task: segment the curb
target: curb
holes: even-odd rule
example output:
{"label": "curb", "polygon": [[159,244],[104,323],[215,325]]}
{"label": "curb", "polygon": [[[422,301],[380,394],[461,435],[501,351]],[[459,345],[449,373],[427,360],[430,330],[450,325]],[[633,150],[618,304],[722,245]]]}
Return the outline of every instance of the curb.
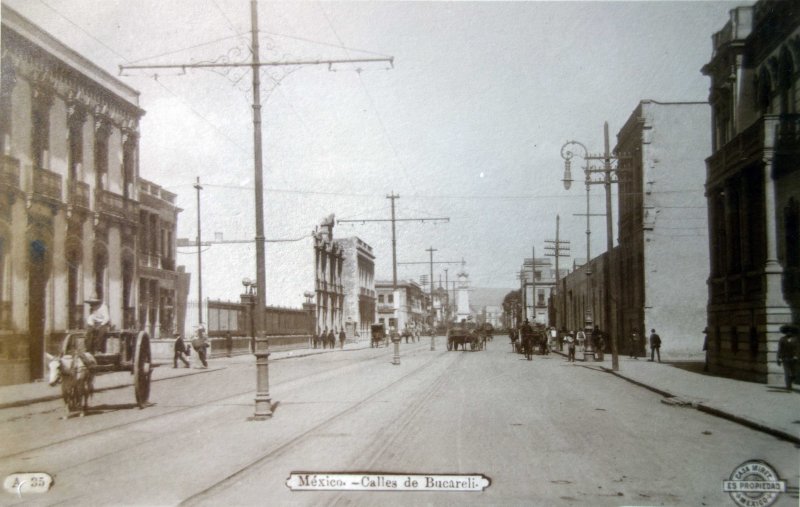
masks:
{"label": "curb", "polygon": [[[0,410],[14,408],[63,399],[60,390],[55,394],[2,403],[0,403]],[[151,382],[158,382],[218,371],[228,368],[228,365],[194,371],[183,374],[156,379],[152,379]],[[312,351],[275,358],[269,361],[275,361],[287,359],[298,358],[321,354],[329,352],[326,348],[318,351],[312,349]],[[92,392],[97,393],[130,387],[134,384],[131,382],[123,383],[96,389]],[[368,347],[359,347],[361,348],[339,349],[334,349],[330,351],[347,352],[364,349]],[[153,366],[156,367],[167,365],[169,363],[160,363]],[[280,352],[292,352],[290,351],[277,351]]]}
{"label": "curb", "polygon": [[[729,412],[709,406],[701,402],[693,402],[685,405],[714,416],[731,421],[750,428],[796,444],[800,444],[800,437],[791,434],[786,432]],[[639,386],[656,393],[668,399],[680,399],[680,396],[671,393],[632,379],[602,366],[601,370],[633,384]]]}

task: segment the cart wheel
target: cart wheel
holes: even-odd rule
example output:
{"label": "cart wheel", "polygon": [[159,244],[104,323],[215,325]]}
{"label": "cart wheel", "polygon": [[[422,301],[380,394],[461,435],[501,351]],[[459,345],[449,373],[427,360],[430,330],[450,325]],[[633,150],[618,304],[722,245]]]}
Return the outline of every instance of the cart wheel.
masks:
{"label": "cart wheel", "polygon": [[133,366],[135,397],[139,408],[143,408],[147,403],[149,398],[151,377],[152,373],[151,368],[151,352],[149,340],[149,335],[144,331],[140,331],[137,337],[134,354],[134,361]]}

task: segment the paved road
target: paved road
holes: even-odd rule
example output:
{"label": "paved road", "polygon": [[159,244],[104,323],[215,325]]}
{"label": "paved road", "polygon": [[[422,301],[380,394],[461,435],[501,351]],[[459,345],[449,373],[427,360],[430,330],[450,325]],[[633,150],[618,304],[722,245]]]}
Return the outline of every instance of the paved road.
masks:
{"label": "paved road", "polygon": [[[1,503],[134,504],[254,504],[335,505],[362,504],[643,505],[734,505],[720,487],[736,466],[752,458],[766,459],[796,488],[798,451],[791,444],[693,410],[666,405],[653,393],[609,375],[565,362],[560,356],[536,357],[531,363],[510,352],[505,340],[499,338],[484,352],[445,352],[440,340],[437,352],[429,352],[429,341],[404,346],[401,366],[391,366],[391,349],[345,351],[274,362],[271,367],[271,393],[277,406],[272,421],[246,421],[252,413],[255,370],[250,357],[237,358],[219,371],[154,383],[151,398],[156,404],[143,410],[134,409],[132,389],[99,393],[92,402],[96,409],[89,417],[61,421],[62,406],[54,402],[0,411],[0,472],[45,471],[55,476],[56,485],[44,496],[19,500],[6,494]],[[492,485],[482,493],[290,492],[284,484],[290,471],[369,471],[409,473],[482,473],[492,478]],[[797,505],[797,498],[784,495],[777,505]]]}

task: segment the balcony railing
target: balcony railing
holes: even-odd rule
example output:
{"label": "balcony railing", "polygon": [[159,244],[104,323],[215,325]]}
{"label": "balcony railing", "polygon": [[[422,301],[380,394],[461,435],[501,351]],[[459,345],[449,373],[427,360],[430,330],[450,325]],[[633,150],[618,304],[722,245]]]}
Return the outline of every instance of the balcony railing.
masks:
{"label": "balcony railing", "polygon": [[362,287],[360,289],[360,295],[363,296],[375,299],[375,292],[376,291]]}
{"label": "balcony railing", "polygon": [[86,183],[74,180],[70,180],[68,183],[69,195],[69,200],[70,204],[84,208],[89,209],[90,205],[89,200],[89,185]]}
{"label": "balcony railing", "polygon": [[721,176],[728,170],[736,170],[747,165],[760,158],[765,149],[775,149],[777,153],[800,150],[800,114],[786,114],[784,115],[765,115],[740,133],[708,158],[710,180]]}
{"label": "balcony railing", "polygon": [[20,188],[20,165],[18,160],[12,157],[7,156],[3,156],[2,163],[2,170],[0,173],[0,185],[4,185],[9,187],[16,188]]}
{"label": "balcony railing", "polygon": [[378,304],[377,307],[377,311],[380,313],[392,313],[394,312],[394,308],[393,304]]}
{"label": "balcony railing", "polygon": [[48,170],[40,168],[35,168],[33,172],[33,192],[36,194],[60,201],[62,197],[62,179],[60,175]]}
{"label": "balcony railing", "polygon": [[136,201],[126,198],[121,195],[105,190],[97,189],[95,195],[96,211],[132,221],[138,221],[138,207]]}

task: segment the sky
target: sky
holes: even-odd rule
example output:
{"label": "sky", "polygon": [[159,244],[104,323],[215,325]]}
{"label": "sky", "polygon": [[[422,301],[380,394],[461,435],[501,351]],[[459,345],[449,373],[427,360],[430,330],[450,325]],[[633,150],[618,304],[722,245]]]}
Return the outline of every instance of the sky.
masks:
{"label": "sky", "polygon": [[[427,262],[429,246],[435,248],[434,261],[464,261],[473,286],[518,288],[517,274],[524,257],[544,255],[545,240],[555,239],[557,214],[561,217],[560,239],[570,240],[572,257],[585,258],[585,210],[585,187],[579,182],[564,190],[561,146],[570,139],[582,142],[592,154],[603,151],[603,123],[608,121],[613,149],[616,135],[641,100],[707,101],[709,81],[699,70],[711,58],[711,35],[725,26],[730,8],[752,2],[370,2],[258,2],[259,41],[262,62],[393,57],[393,66],[384,62],[326,65],[272,66],[261,69],[266,238],[302,240],[267,244],[267,303],[299,307],[303,292],[313,289],[311,233],[322,218],[332,213],[339,219],[389,219],[391,192],[397,193],[397,218],[449,217],[448,222],[398,222],[397,227],[397,262]],[[180,209],[178,237],[195,239],[197,232],[196,177],[201,183],[202,239],[251,239],[255,236],[252,99],[249,69],[228,70],[126,70],[119,79],[141,92],[140,175],[176,193]],[[250,58],[250,0],[1,0],[109,73],[120,75],[119,66],[213,62],[247,62]],[[255,278],[255,248],[248,244],[213,244],[203,248],[203,297],[237,300],[243,277]],[[391,228],[387,222],[337,223],[334,237],[358,236],[374,247],[376,279],[392,279]],[[591,256],[606,250],[605,219],[592,219]],[[178,262],[193,273],[192,290],[196,290],[196,248],[179,248]],[[430,271],[428,265],[399,265],[398,277],[416,279]],[[592,213],[600,213],[605,205],[601,186],[592,187]],[[433,276],[438,280],[446,266],[451,281],[461,265],[437,264]],[[582,178],[579,162],[573,164],[573,177]]]}

